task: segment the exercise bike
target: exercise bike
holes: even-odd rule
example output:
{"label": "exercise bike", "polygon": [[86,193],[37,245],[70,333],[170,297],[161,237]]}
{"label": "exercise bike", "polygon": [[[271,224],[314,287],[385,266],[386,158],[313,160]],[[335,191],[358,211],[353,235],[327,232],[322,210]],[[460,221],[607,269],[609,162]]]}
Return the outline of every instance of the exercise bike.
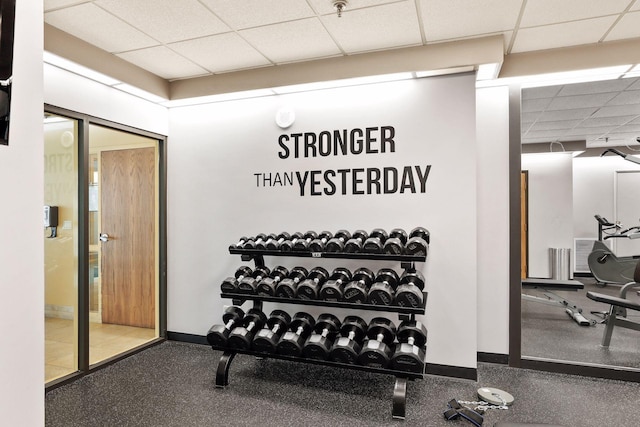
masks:
{"label": "exercise bike", "polygon": [[634,272],[639,260],[640,256],[617,257],[603,241],[612,238],[624,238],[635,239],[640,238],[640,226],[635,226],[630,228],[624,229],[618,224],[611,223],[605,218],[599,215],[595,215],[598,225],[598,240],[594,242],[593,248],[588,257],[588,265],[592,274],[596,281],[596,286],[603,287],[608,284],[619,285],[624,285],[630,282],[634,281]]}

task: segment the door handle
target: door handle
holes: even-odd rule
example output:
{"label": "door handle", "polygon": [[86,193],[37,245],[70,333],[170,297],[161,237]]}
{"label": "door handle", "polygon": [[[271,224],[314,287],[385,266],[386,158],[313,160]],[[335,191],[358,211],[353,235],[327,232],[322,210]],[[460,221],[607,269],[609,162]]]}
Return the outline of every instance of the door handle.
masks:
{"label": "door handle", "polygon": [[105,233],[101,233],[99,237],[99,240],[102,242],[108,242],[109,240],[109,235]]}

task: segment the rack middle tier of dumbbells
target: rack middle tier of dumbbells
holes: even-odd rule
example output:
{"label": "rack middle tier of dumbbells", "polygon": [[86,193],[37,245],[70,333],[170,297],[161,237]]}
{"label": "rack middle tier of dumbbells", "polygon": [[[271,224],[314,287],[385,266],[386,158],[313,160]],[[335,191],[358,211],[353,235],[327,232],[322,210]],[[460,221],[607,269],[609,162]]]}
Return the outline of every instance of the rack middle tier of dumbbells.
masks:
{"label": "rack middle tier of dumbbells", "polygon": [[[213,350],[219,350],[223,352],[217,367],[215,387],[224,389],[229,383],[229,372],[230,366],[236,354],[244,354],[251,355],[261,358],[269,358],[370,372],[395,376],[395,381],[392,405],[392,417],[398,419],[405,419],[407,381],[424,378],[424,369],[420,373],[353,364],[348,364],[325,360],[291,356],[274,353],[265,353],[240,349],[212,346]],[[234,305],[241,305],[248,301],[253,301],[253,307],[262,310],[263,302],[269,302],[300,305],[308,305],[372,311],[381,311],[398,313],[401,320],[415,320],[415,315],[424,315],[428,293],[423,291],[423,304],[419,307],[409,307],[394,305],[380,305],[321,300],[293,299],[252,294],[236,293],[224,293],[220,296],[225,299],[231,299]],[[372,260],[383,261],[400,261],[402,268],[406,270],[415,269],[415,262],[422,262],[426,261],[426,256],[391,254],[298,251],[283,252],[271,250],[228,248],[231,255],[241,255],[241,259],[246,262],[252,261],[258,266],[265,267],[264,256],[293,257]]]}

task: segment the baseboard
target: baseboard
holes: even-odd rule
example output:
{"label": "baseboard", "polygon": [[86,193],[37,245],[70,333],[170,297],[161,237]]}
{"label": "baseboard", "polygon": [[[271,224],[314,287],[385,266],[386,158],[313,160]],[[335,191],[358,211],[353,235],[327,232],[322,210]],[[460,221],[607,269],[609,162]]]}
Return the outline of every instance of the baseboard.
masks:
{"label": "baseboard", "polygon": [[167,340],[197,344],[209,345],[207,341],[205,336],[177,332],[167,331]]}
{"label": "baseboard", "polygon": [[573,272],[574,278],[576,277],[591,278],[593,277],[592,273],[580,272]]}
{"label": "baseboard", "polygon": [[74,306],[62,306],[50,304],[45,304],[45,317],[52,318],[57,318],[69,320],[74,320]]}
{"label": "baseboard", "polygon": [[477,352],[477,361],[480,362],[488,363],[503,364],[507,365],[509,361],[509,356],[506,354],[493,353],[483,352]]}
{"label": "baseboard", "polygon": [[427,363],[425,372],[426,374],[450,377],[456,378],[467,379],[477,381],[478,377],[476,368],[461,367],[446,365],[442,365],[430,363]]}

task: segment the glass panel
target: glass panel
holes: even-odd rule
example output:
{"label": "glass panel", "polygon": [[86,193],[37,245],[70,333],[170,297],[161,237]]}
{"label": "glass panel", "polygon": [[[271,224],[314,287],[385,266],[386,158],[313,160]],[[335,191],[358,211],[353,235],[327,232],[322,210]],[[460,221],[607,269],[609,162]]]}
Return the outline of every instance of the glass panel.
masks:
{"label": "glass panel", "polygon": [[78,309],[77,287],[78,241],[77,156],[78,124],[76,120],[45,113],[44,124],[44,184],[45,226],[43,235],[44,241],[45,311],[45,383],[75,371],[78,367],[77,341]]}
{"label": "glass panel", "polygon": [[91,365],[138,346],[158,337],[158,261],[158,141],[137,135],[96,125],[89,125],[89,177],[90,279],[90,336],[89,359]]}

